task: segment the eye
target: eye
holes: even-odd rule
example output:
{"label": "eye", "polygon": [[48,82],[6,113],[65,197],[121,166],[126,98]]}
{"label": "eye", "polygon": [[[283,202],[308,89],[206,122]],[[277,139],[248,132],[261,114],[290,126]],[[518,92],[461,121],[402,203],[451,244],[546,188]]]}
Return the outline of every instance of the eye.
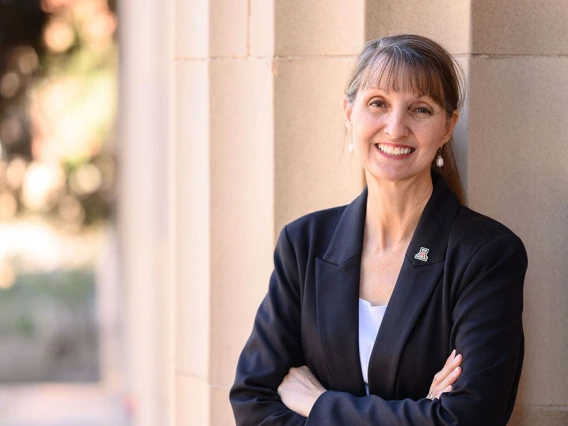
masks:
{"label": "eye", "polygon": [[377,108],[385,108],[386,106],[386,104],[383,99],[378,98],[374,98],[376,99],[372,99],[369,103],[369,107],[370,106]]}
{"label": "eye", "polygon": [[432,115],[432,109],[426,106],[418,106],[412,110],[412,112],[419,116],[424,117],[426,117]]}

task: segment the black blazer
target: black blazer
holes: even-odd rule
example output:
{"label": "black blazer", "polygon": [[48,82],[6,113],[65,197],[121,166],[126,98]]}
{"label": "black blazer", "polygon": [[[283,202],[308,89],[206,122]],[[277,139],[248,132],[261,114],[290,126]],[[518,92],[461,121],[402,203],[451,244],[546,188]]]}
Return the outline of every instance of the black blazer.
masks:
{"label": "black blazer", "polygon": [[[527,257],[522,241],[503,225],[460,204],[441,178],[434,177],[434,188],[411,241],[374,345],[369,366],[369,397],[365,392],[358,352],[358,306],[360,267],[367,194],[366,190],[350,205],[309,214],[287,225],[281,232],[274,255],[274,269],[267,294],[257,313],[252,333],[242,352],[230,398],[237,425],[310,425],[333,426],[369,425],[506,425],[514,405],[523,359],[522,296]],[[307,419],[289,410],[280,400],[276,390],[291,366],[307,365],[328,391],[318,398]],[[454,347],[463,356],[462,373],[452,391],[435,400],[425,399],[432,381]],[[414,258],[421,248],[428,248],[427,261]]]}

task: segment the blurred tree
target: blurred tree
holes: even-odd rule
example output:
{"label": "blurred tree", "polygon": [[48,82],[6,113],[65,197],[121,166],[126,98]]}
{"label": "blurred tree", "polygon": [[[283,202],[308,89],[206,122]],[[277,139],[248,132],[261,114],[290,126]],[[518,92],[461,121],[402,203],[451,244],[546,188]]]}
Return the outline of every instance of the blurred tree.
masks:
{"label": "blurred tree", "polygon": [[114,201],[114,158],[113,133],[117,100],[116,77],[117,72],[116,19],[114,0],[0,0],[0,350],[0,381],[97,380],[99,367],[97,323],[95,318],[96,292],[94,267],[105,229],[96,225],[110,218]]}
{"label": "blurred tree", "polygon": [[108,219],[114,200],[114,150],[111,142],[116,108],[116,74],[117,62],[115,1],[102,0],[0,0],[0,184],[0,219],[9,219],[18,215],[38,215],[64,229],[80,232],[82,227]]}
{"label": "blurred tree", "polygon": [[[48,19],[47,14],[41,9],[40,0],[0,0],[0,138],[2,145],[2,158],[10,159],[17,155],[21,156],[27,160],[31,160],[31,139],[29,118],[23,113],[26,107],[26,96],[30,87],[39,75],[41,70],[37,63],[38,59],[44,56],[45,48],[42,39],[43,29]],[[26,61],[34,61],[33,56],[37,65],[26,63]]]}

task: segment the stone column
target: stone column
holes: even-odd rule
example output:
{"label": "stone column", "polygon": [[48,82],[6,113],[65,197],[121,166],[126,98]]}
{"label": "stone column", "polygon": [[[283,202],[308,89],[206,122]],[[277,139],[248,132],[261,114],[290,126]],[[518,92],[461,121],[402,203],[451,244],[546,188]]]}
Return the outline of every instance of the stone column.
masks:
{"label": "stone column", "polygon": [[129,404],[134,426],[171,425],[172,373],[173,318],[171,309],[175,280],[172,260],[173,240],[173,215],[175,211],[173,200],[172,147],[172,76],[171,67],[172,45],[172,2],[168,0],[159,3],[149,2],[143,6],[132,0],[119,1],[120,29],[119,35],[120,51],[120,101],[118,149],[118,180],[119,206],[117,220],[121,266],[120,285],[121,298],[124,302],[121,311],[126,352],[123,364],[127,373]]}
{"label": "stone column", "polygon": [[521,236],[528,250],[529,268],[525,285],[524,323],[526,342],[526,354],[516,409],[510,425],[568,425],[568,336],[566,329],[568,322],[568,263],[563,256],[568,239],[568,140],[565,127],[568,122],[568,111],[565,107],[568,89],[568,5],[564,1],[546,0],[537,2],[508,0],[504,1],[472,1],[469,146],[469,196],[472,207],[488,214],[503,222]]}
{"label": "stone column", "polygon": [[510,425],[563,425],[568,423],[568,381],[561,379],[568,375],[567,358],[568,337],[564,331],[568,322],[568,293],[565,288],[568,274],[568,263],[564,262],[563,249],[568,239],[567,213],[568,209],[568,156],[565,125],[568,121],[568,113],[564,105],[568,92],[568,8],[563,1],[547,0],[537,2],[508,0],[504,1],[486,0],[459,2],[448,0],[398,2],[394,1],[367,2],[366,17],[366,39],[394,33],[409,32],[428,36],[439,42],[459,59],[467,73],[469,95],[455,135],[458,151],[458,159],[465,182],[470,206],[505,223],[524,240],[529,256],[529,267],[525,288],[525,304],[524,319],[526,339],[526,354],[516,409],[511,420]]}
{"label": "stone column", "polygon": [[269,273],[271,247],[273,242],[273,88],[272,57],[261,49],[270,44],[272,25],[272,8],[265,2],[217,0],[211,1],[178,3],[176,31],[178,35],[175,61],[176,101],[177,189],[178,211],[176,335],[177,348],[176,381],[176,425],[228,425],[233,422],[228,400],[228,389],[234,374],[236,347],[240,345],[253,305],[259,302],[262,292],[259,285]]}
{"label": "stone column", "polygon": [[275,2],[274,86],[275,204],[275,221],[274,232],[276,237],[283,225],[307,212],[348,203],[362,190],[363,181],[361,168],[350,156],[346,148],[343,112],[343,93],[347,78],[364,41],[364,1],[317,1],[287,0]]}
{"label": "stone column", "polygon": [[362,185],[361,173],[356,166],[349,164],[347,153],[343,153],[342,88],[354,54],[362,42],[362,2],[286,1],[197,0],[192,2],[178,2],[176,16],[175,84],[177,213],[176,272],[176,360],[175,425],[234,425],[227,392],[233,380],[238,355],[251,330],[254,314],[267,289],[275,238],[283,224],[311,210],[345,203],[358,193]]}

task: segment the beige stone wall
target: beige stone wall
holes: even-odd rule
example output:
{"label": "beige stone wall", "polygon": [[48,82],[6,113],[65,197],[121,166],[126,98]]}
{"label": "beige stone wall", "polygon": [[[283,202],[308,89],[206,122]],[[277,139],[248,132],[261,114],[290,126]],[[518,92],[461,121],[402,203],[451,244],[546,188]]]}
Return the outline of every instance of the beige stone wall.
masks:
{"label": "beige stone wall", "polygon": [[568,271],[562,255],[563,242],[568,241],[567,210],[568,157],[563,124],[568,121],[564,100],[568,95],[567,8],[562,1],[458,1],[270,0],[166,0],[161,7],[141,8],[131,1],[122,2],[123,65],[121,227],[127,307],[126,326],[130,351],[131,388],[139,407],[135,425],[234,425],[228,399],[237,357],[250,331],[255,311],[267,287],[275,238],[284,224],[309,211],[349,202],[362,188],[362,173],[345,148],[342,109],[343,85],[354,58],[365,40],[402,31],[422,34],[439,41],[457,56],[467,73],[470,91],[455,137],[471,206],[508,224],[526,243],[530,260],[525,299],[527,353],[517,408],[511,425],[551,425],[567,424],[568,386],[565,357],[568,292],[563,290]]}
{"label": "beige stone wall", "polygon": [[568,267],[563,255],[568,239],[568,140],[565,127],[568,122],[568,111],[564,106],[568,90],[568,3],[556,0],[532,1],[485,1],[472,2],[472,30],[471,87],[468,164],[470,181],[469,188],[471,205],[503,221],[519,234],[525,243],[529,258],[529,268],[525,285],[525,304],[524,319],[526,338],[526,354],[518,401],[518,408],[511,425],[567,425],[568,421],[568,335],[565,330],[568,324],[568,294],[566,290]]}
{"label": "beige stone wall", "polygon": [[363,40],[364,2],[348,0],[325,1],[275,0],[273,69],[274,73],[274,147],[275,151],[274,202],[274,242],[281,228],[290,221],[308,212],[347,203],[362,189],[362,177],[360,168],[352,162],[344,143],[345,136],[342,104],[345,81]]}
{"label": "beige stone wall", "polygon": [[[272,266],[272,253],[276,235],[286,222],[315,209],[345,203],[359,192],[362,183],[360,170],[343,155],[342,87],[353,56],[362,39],[362,32],[355,41],[337,34],[338,25],[346,35],[349,28],[362,28],[362,9],[354,9],[347,15],[338,7],[330,21],[322,24],[320,13],[326,2],[281,2],[217,0],[204,3],[200,8],[179,2],[180,13],[176,13],[178,37],[174,54],[176,106],[177,243],[176,355],[175,380],[176,425],[229,425],[234,422],[228,401],[228,391],[233,381],[237,357],[251,329],[254,314],[266,290]],[[198,27],[188,32],[186,21]]]}
{"label": "beige stone wall", "polygon": [[394,0],[368,3],[366,18],[366,38],[371,38],[399,32],[412,32],[428,36],[441,43],[457,57],[467,72],[468,82],[468,98],[455,135],[462,174],[465,178],[470,206],[503,222],[520,235],[526,245],[529,257],[529,267],[525,288],[525,312],[526,355],[516,408],[510,425],[568,425],[568,380],[560,379],[568,376],[567,358],[568,336],[565,331],[568,320],[568,293],[566,289],[568,267],[561,254],[568,238],[568,156],[565,126],[568,122],[568,111],[563,106],[568,90],[568,3],[557,0],[538,1],[496,0],[461,2],[442,0],[430,2],[406,1],[403,5]]}

